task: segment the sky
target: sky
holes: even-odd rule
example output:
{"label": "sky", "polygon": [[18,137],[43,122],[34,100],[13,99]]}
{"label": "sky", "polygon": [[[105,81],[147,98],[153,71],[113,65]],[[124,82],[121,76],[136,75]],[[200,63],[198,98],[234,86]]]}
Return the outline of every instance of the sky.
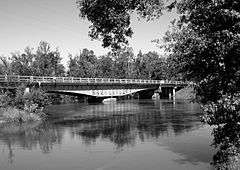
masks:
{"label": "sky", "polygon": [[[93,50],[97,56],[105,54],[111,49],[105,49],[101,46],[101,42],[96,40],[92,41],[88,34],[90,23],[86,20],[81,19],[79,16],[79,11],[76,5],[76,0],[0,0],[0,55],[9,56],[11,52],[23,51],[25,47],[29,46],[36,48],[40,41],[46,41],[50,43],[53,48],[58,47],[63,59],[63,64],[67,62],[69,53],[74,55],[79,53],[79,51],[85,48]],[[132,38],[130,39],[129,44],[133,49],[136,55],[140,49],[142,52],[155,51],[159,53],[163,53],[155,44],[151,42],[154,39],[162,37],[169,27],[169,22],[177,15],[173,13],[169,13],[162,16],[160,19],[148,22],[142,19],[140,21],[133,15],[131,23],[134,33]]]}

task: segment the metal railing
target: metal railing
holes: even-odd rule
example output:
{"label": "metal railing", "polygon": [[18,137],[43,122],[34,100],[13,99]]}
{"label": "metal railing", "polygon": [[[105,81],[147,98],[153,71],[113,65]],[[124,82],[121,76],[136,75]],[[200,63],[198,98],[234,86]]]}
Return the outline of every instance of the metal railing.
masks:
{"label": "metal railing", "polygon": [[122,84],[164,84],[183,85],[192,84],[192,82],[175,81],[163,80],[152,80],[132,79],[122,79],[102,78],[90,78],[70,77],[47,77],[33,76],[29,76],[9,75],[0,75],[0,82],[18,82],[35,83],[33,82],[40,83],[91,83],[95,84],[98,83],[111,84],[115,83]]}

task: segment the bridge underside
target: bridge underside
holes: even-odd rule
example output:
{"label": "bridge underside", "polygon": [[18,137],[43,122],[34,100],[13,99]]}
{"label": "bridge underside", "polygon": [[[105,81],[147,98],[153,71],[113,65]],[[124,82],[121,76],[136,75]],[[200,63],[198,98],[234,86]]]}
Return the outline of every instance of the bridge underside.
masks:
{"label": "bridge underside", "polygon": [[142,91],[147,91],[151,89],[110,89],[108,90],[59,90],[49,91],[47,92],[54,93],[64,94],[75,95],[84,95],[89,96],[102,98],[115,97],[119,97],[128,95],[136,93]]}
{"label": "bridge underside", "polygon": [[48,93],[52,93],[68,95],[83,97],[83,98],[86,97],[86,100],[90,102],[96,102],[101,101],[106,98],[121,98],[125,96],[137,96],[137,98],[143,99],[152,98],[152,96],[154,93],[155,89],[112,89],[108,90],[63,90],[51,91],[47,91]]}
{"label": "bridge underside", "polygon": [[[54,85],[50,84],[42,84],[41,83],[40,88],[48,92],[61,94],[74,95],[81,95],[88,96],[93,99],[100,99],[109,98],[111,97],[120,98],[125,96],[137,94],[138,98],[151,98],[153,94],[155,90],[159,88],[159,85],[153,84],[140,84],[142,85],[136,84],[120,84],[116,83],[108,84],[87,84],[89,83],[79,85],[75,85],[66,83],[67,84],[60,83],[62,84],[55,83]],[[141,94],[149,94],[149,91],[151,91],[151,97],[150,95],[146,96]]]}

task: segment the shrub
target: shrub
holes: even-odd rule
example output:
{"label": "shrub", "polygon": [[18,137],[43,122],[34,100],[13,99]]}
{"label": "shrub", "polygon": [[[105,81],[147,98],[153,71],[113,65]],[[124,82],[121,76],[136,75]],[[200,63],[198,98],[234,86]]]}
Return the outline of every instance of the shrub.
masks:
{"label": "shrub", "polygon": [[43,108],[51,103],[49,98],[47,94],[41,90],[39,89],[35,89],[33,90],[29,93],[23,95],[22,97],[24,105],[24,107],[29,107],[33,105],[34,104],[36,105],[38,109],[42,109]]}
{"label": "shrub", "polygon": [[225,95],[224,94],[222,98],[215,102],[211,102],[203,106],[204,112],[203,121],[209,124],[214,126],[212,133],[214,137],[213,143],[212,145],[219,149],[214,155],[212,164],[218,169],[240,169],[240,96],[239,92],[234,94],[229,94]]}
{"label": "shrub", "polygon": [[36,114],[36,112],[28,112],[30,111],[21,110],[16,108],[10,107],[3,109],[3,120],[7,122],[17,122],[21,123],[22,122],[33,121],[37,121],[42,120],[43,116],[44,118],[44,113],[42,112],[37,112],[39,114]]}
{"label": "shrub", "polygon": [[14,104],[14,94],[8,91],[0,95],[0,107],[6,108],[7,107],[15,105]]}
{"label": "shrub", "polygon": [[40,120],[46,116],[43,112],[43,108],[51,103],[46,93],[39,89],[32,89],[30,93],[25,93],[25,86],[20,86],[17,90],[15,94],[14,93],[6,92],[0,97],[0,104],[3,108],[3,119],[8,122],[18,122],[33,121]]}
{"label": "shrub", "polygon": [[204,113],[205,113],[202,120],[210,125],[224,125],[228,123],[229,124],[238,124],[240,121],[240,93],[235,93],[237,94],[228,94],[223,96],[222,98],[215,102],[211,102],[203,106]]}
{"label": "shrub", "polygon": [[51,103],[49,98],[47,94],[43,91],[40,89],[34,89],[34,88],[28,93],[26,93],[24,92],[26,88],[25,86],[21,86],[17,89],[16,94],[14,99],[14,103],[13,106],[19,108],[19,109],[23,109],[27,106],[28,107],[33,104],[37,104],[39,108],[45,107]]}

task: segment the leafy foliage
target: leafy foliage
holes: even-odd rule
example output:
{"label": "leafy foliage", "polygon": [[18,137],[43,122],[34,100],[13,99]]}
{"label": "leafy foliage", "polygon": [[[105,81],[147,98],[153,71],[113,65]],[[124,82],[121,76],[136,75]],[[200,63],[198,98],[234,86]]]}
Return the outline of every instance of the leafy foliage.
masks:
{"label": "leafy foliage", "polygon": [[3,118],[7,121],[20,122],[32,120],[39,120],[46,115],[43,112],[43,108],[51,103],[47,94],[42,91],[39,89],[33,89],[30,93],[26,93],[24,92],[26,87],[24,86],[20,86],[15,93],[8,92],[4,93],[1,97],[0,104],[3,109]]}
{"label": "leafy foliage", "polygon": [[34,74],[35,73],[35,69],[33,65],[34,65],[34,60],[36,56],[33,52],[33,49],[27,47],[22,54],[18,53],[13,53],[11,59],[11,67],[14,73],[14,74],[18,75],[29,76]]}
{"label": "leafy foliage", "polygon": [[60,51],[59,53],[58,49],[52,50],[50,44],[44,41],[41,41],[36,52],[34,52],[33,48],[28,47],[26,48],[25,49],[23,53],[12,53],[10,65],[11,70],[11,74],[22,75],[31,76],[29,75],[42,76],[63,76],[65,72],[65,68],[61,63]]}
{"label": "leafy foliage", "polygon": [[195,81],[197,84],[195,88],[200,101],[203,105],[204,111],[203,121],[215,127],[213,131],[214,139],[213,145],[220,149],[214,157],[213,164],[219,169],[234,169],[233,164],[239,165],[239,144],[240,138],[239,134],[240,112],[239,113],[240,105],[239,101],[240,99],[240,39],[240,1],[234,0],[229,1],[221,0],[181,0],[177,5],[180,16],[179,20],[173,22],[172,30],[168,31],[164,39],[166,43],[165,47],[171,53],[179,67],[179,71],[183,73],[185,78]]}
{"label": "leafy foliage", "polygon": [[12,70],[10,62],[5,56],[0,56],[0,74],[5,75],[11,74],[12,72]]}
{"label": "leafy foliage", "polygon": [[176,22],[172,30],[167,33],[165,39],[168,49],[177,59],[182,71],[188,79],[191,79],[199,83],[198,89],[198,93],[201,97],[201,102],[216,101],[222,97],[222,95],[229,93],[231,94],[239,91],[240,77],[240,39],[239,35],[240,31],[239,27],[240,21],[239,1],[188,1],[182,1],[178,4],[178,8],[181,15],[180,20]]}
{"label": "leafy foliage", "polygon": [[208,104],[204,105],[203,109],[205,113],[204,118],[203,116],[204,121],[210,125],[229,124],[238,124],[240,121],[240,94],[238,93],[239,94],[229,95],[225,95],[220,99],[216,102],[212,102]]}
{"label": "leafy foliage", "polygon": [[96,73],[96,77],[102,77],[109,78],[113,78],[115,74],[114,73],[114,62],[111,56],[109,54],[104,56],[104,55],[99,57],[96,68],[99,71]]}
{"label": "leafy foliage", "polygon": [[9,106],[12,106],[14,103],[14,94],[8,91],[6,92],[1,94],[0,97],[0,107],[5,108]]}
{"label": "leafy foliage", "polygon": [[133,68],[132,66],[134,57],[133,50],[130,48],[124,48],[122,49],[117,51],[117,53],[110,53],[114,61],[113,67],[114,77],[117,78],[133,78]]}
{"label": "leafy foliage", "polygon": [[219,148],[219,149],[215,154],[213,157],[213,161],[212,164],[217,168],[215,169],[224,170],[228,169],[231,170],[235,170],[240,168],[240,140],[239,142],[240,134],[240,125],[238,124],[226,124],[223,126],[218,126],[218,127],[214,129],[213,133],[214,137],[214,141],[213,144],[214,146]]}
{"label": "leafy foliage", "polygon": [[77,1],[80,12],[80,17],[88,19],[92,24],[90,28],[89,34],[92,39],[100,39],[103,43],[103,47],[112,47],[112,49],[118,49],[128,43],[127,38],[132,36],[133,32],[130,26],[130,15],[133,11],[137,11],[139,15],[148,19],[159,17],[162,14],[161,11],[163,7],[163,0],[104,0],[106,1],[98,0],[81,0]]}
{"label": "leafy foliage", "polygon": [[28,108],[32,106],[32,105],[36,105],[37,106],[36,109],[44,109],[42,108],[50,104],[50,102],[48,96],[45,92],[40,89],[30,89],[32,90],[28,93],[27,93],[24,91],[26,87],[24,86],[20,86],[17,90],[16,95],[14,99],[14,103],[13,106],[18,108],[21,109]]}
{"label": "leafy foliage", "polygon": [[70,56],[70,59],[68,67],[69,67],[68,75],[70,76],[77,77],[95,77],[97,69],[96,71],[96,68],[97,58],[92,50],[84,49],[83,50],[83,51],[78,55],[74,57]]}
{"label": "leafy foliage", "polygon": [[37,110],[35,105],[32,105],[30,109],[22,110],[21,110],[14,108],[10,107],[3,109],[3,117],[4,121],[8,122],[12,122],[19,123],[31,121],[38,121],[42,120],[42,118],[46,115],[38,110]]}
{"label": "leafy foliage", "polygon": [[93,51],[85,49],[78,55],[74,57],[70,56],[68,67],[69,67],[68,74],[69,76],[78,77],[94,77],[111,78],[115,78],[150,79],[172,79],[167,76],[171,75],[167,73],[168,67],[171,63],[167,61],[164,57],[160,56],[155,52],[150,52],[146,54],[142,54],[141,51],[136,57],[131,48],[124,48],[115,52],[110,52],[106,55],[98,57],[94,55]]}
{"label": "leafy foliage", "polygon": [[63,76],[65,72],[64,70],[64,66],[59,62],[61,62],[60,53],[58,50],[59,49],[53,50],[52,51],[50,46],[47,42],[41,41],[43,42],[40,42],[38,49],[36,53],[36,57],[33,66],[36,70],[35,71],[35,75],[42,76]]}

